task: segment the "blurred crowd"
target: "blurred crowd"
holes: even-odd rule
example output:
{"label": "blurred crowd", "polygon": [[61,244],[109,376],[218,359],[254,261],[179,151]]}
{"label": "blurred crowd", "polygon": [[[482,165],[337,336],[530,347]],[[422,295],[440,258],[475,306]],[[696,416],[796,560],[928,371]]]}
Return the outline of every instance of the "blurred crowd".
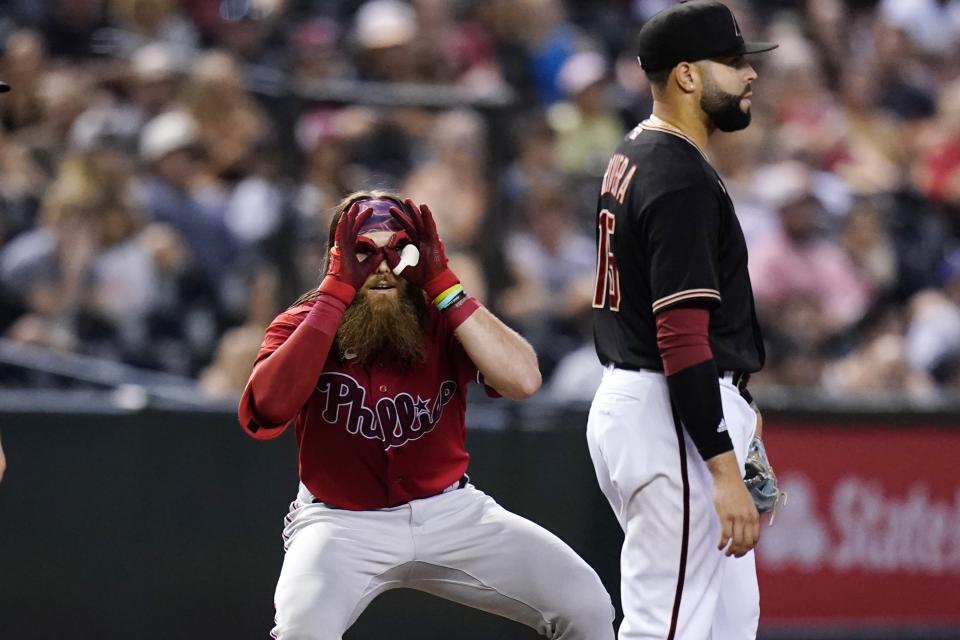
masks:
{"label": "blurred crowd", "polygon": [[[0,75],[14,90],[0,99],[0,333],[8,339],[198,378],[212,396],[231,396],[244,383],[267,322],[318,280],[328,216],[341,197],[355,189],[387,188],[430,204],[463,284],[530,340],[540,355],[547,393],[561,399],[590,398],[600,375],[592,345],[589,307],[595,269],[594,204],[607,159],[621,137],[650,113],[651,97],[632,45],[638,26],[670,0],[7,0],[0,7]],[[904,393],[918,400],[960,391],[960,0],[728,0],[749,37],[780,42],[780,48],[757,62],[753,125],[742,133],[714,136],[708,151],[733,196],[748,241],[756,300],[767,342],[768,364],[751,385],[783,385],[840,395]],[[7,373],[4,385],[25,384]]]}

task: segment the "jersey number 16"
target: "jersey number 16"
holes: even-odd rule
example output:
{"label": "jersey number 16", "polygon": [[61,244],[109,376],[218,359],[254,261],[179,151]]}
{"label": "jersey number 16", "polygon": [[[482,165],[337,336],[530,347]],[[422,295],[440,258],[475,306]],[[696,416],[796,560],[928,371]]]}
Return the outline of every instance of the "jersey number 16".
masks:
{"label": "jersey number 16", "polygon": [[620,295],[619,272],[616,259],[613,252],[612,239],[615,232],[615,217],[609,210],[603,209],[598,216],[598,244],[597,265],[594,300],[592,304],[593,308],[603,308],[609,295],[609,307],[611,311],[619,311],[620,301]]}

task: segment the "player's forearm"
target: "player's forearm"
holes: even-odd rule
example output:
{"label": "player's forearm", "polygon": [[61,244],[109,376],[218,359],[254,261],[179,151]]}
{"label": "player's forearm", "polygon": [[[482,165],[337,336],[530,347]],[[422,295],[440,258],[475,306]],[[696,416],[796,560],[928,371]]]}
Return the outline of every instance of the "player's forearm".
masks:
{"label": "player's forearm", "polygon": [[704,460],[708,460],[734,448],[725,427],[717,371],[708,339],[709,310],[698,307],[678,307],[662,311],[657,317],[657,342],[661,355],[673,408]]}
{"label": "player's forearm", "polygon": [[706,465],[711,474],[716,482],[731,480],[741,481],[741,475],[739,466],[734,452],[731,450],[712,457],[706,461]]}
{"label": "player's forearm", "polygon": [[705,461],[733,449],[724,420],[717,371],[712,359],[668,376],[667,382],[674,411]]}
{"label": "player's forearm", "polygon": [[455,329],[455,333],[468,355],[484,377],[484,382],[506,398],[523,399],[532,395],[541,387],[542,379],[535,352],[527,341],[503,323],[484,307],[480,308]]}
{"label": "player's forearm", "polygon": [[254,368],[241,402],[249,402],[256,420],[263,427],[284,426],[292,420],[310,397],[327,359],[345,308],[342,302],[331,296],[321,296],[304,320],[274,352]]}

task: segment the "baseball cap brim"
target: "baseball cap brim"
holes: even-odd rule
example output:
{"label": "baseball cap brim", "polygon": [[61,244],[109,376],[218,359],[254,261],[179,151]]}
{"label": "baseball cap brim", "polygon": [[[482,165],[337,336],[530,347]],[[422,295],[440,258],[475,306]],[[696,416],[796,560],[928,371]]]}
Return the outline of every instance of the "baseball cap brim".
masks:
{"label": "baseball cap brim", "polygon": [[767,52],[777,48],[780,44],[767,42],[744,42],[743,54],[751,54]]}
{"label": "baseball cap brim", "polygon": [[9,85],[1,81],[0,82],[0,93],[4,93],[10,91],[10,88],[11,89]]}

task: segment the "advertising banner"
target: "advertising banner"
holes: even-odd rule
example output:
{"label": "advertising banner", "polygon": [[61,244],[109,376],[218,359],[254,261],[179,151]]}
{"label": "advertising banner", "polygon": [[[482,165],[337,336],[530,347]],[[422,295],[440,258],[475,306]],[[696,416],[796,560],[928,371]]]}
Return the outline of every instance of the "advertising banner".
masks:
{"label": "advertising banner", "polygon": [[764,516],[757,556],[762,602],[762,625],[779,626],[798,624],[939,625],[960,623],[960,429],[952,427],[869,424],[794,424],[771,421],[764,426],[764,440],[788,501],[778,509],[772,526],[766,526],[770,516]]}

